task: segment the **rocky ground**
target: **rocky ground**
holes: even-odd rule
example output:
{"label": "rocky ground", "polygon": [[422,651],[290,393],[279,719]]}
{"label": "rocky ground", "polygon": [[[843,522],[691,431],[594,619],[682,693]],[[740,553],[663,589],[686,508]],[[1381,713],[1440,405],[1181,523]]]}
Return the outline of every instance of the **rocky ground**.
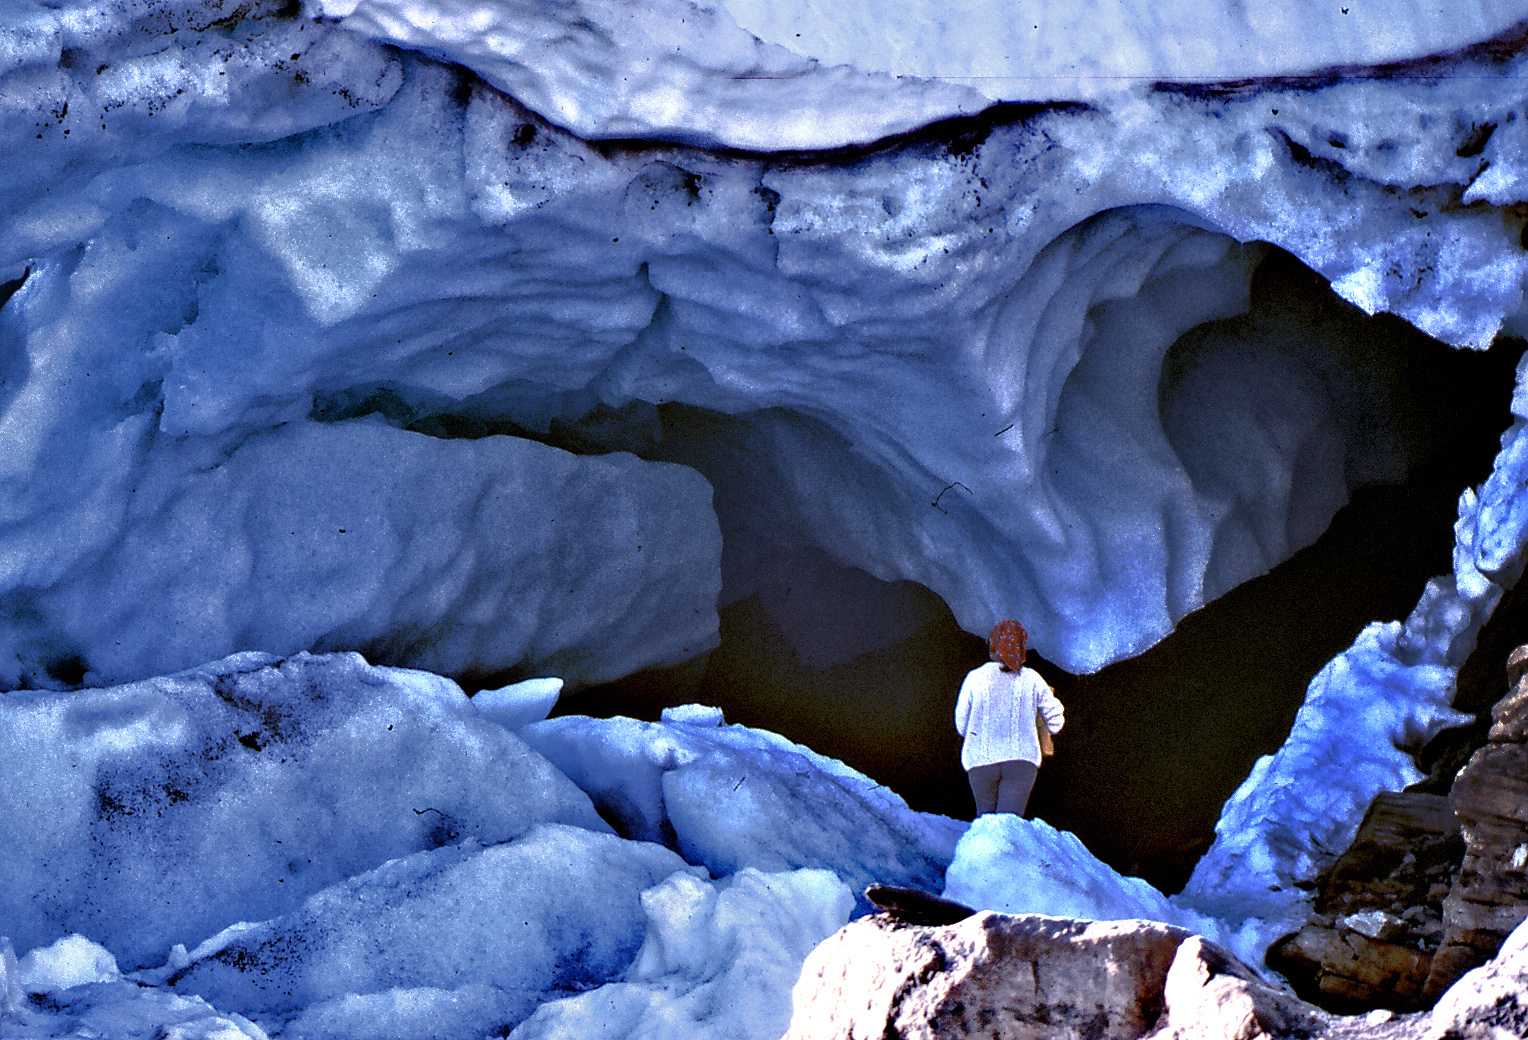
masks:
{"label": "rocky ground", "polygon": [[[1288,978],[1300,995],[1334,1011],[1351,1012],[1380,1008],[1402,1011],[1431,1007],[1463,974],[1495,956],[1506,937],[1528,914],[1528,680],[1528,645],[1512,652],[1506,669],[1510,690],[1470,732],[1483,738],[1453,777],[1446,796],[1426,792],[1437,785],[1437,773],[1417,790],[1379,795],[1371,806],[1351,846],[1318,878],[1314,914],[1303,928],[1269,950],[1269,965]],[[1442,764],[1463,758],[1456,749]]]}
{"label": "rocky ground", "polygon": [[1321,1040],[1497,1040],[1528,1036],[1528,924],[1516,930],[1496,958],[1458,982],[1431,1012],[1399,1014],[1383,1009],[1352,1017],[1334,1014],[1303,1000],[1202,937],[1168,925],[1144,921],[1094,922],[1065,918],[980,912],[948,924],[917,923],[960,914],[958,910],[931,911],[925,896],[906,914],[898,906],[847,925],[809,955],[794,993],[794,1016],[785,1040],[1091,1040],[1259,1040],[1264,1037]]}

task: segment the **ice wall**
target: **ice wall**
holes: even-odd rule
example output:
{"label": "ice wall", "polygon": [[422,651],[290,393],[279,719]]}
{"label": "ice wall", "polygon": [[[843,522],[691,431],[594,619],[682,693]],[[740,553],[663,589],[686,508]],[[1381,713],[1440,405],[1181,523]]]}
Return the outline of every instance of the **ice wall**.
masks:
{"label": "ice wall", "polygon": [[953,4],[927,0],[898,4],[895,17],[866,0],[665,0],[637,6],[615,0],[579,0],[551,5],[503,0],[321,0],[315,6],[350,30],[460,63],[555,123],[585,138],[663,138],[760,150],[811,149],[867,142],[942,118],[975,112],[997,101],[1092,100],[1149,81],[1233,81],[1404,62],[1517,32],[1528,11],[1510,0],[1473,0],[1443,9],[1412,0],[1342,6],[1301,0],[1267,10],[1210,0],[1033,3],[999,12],[975,0]]}
{"label": "ice wall", "polygon": [[[1355,475],[1350,392],[1293,357],[1224,343],[1182,380],[1164,376],[1163,358],[1181,332],[1243,309],[1257,239],[1287,247],[1368,310],[1391,309],[1452,344],[1482,345],[1522,307],[1523,256],[1515,210],[1524,81],[1511,60],[1465,56],[1418,77],[1214,93],[1132,90],[1076,106],[1001,116],[861,154],[813,160],[715,154],[668,144],[600,150],[560,131],[466,73],[291,13],[144,6],[19,13],[0,88],[16,157],[4,172],[0,267],[21,283],[3,309],[6,565],[0,576],[8,684],[136,678],[238,648],[366,647],[382,659],[465,674],[542,667],[582,683],[705,648],[717,575],[702,486],[632,464],[619,492],[599,490],[603,464],[567,461],[567,514],[582,518],[587,557],[563,541],[553,555],[576,571],[596,555],[620,574],[563,588],[560,575],[495,562],[510,536],[487,520],[435,522],[513,483],[503,516],[543,507],[526,446],[444,444],[403,454],[454,490],[424,501],[371,473],[334,422],[357,418],[443,439],[492,434],[679,459],[726,483],[704,444],[659,444],[652,408],[676,403],[737,417],[769,484],[717,490],[717,508],[753,512],[776,544],[815,547],[884,579],[915,579],[940,594],[972,632],[1001,616],[1024,616],[1042,653],[1071,670],[1089,670],[1147,647],[1204,599],[1274,564],[1319,532],[1355,479],[1393,479],[1409,462],[1397,449],[1388,470]],[[187,591],[226,581],[226,610],[183,637],[172,601],[144,602],[129,559],[165,534],[159,572],[190,552],[243,561],[252,546],[320,554],[333,587],[365,589],[303,624],[280,614],[253,569],[184,578]],[[170,502],[183,486],[259,487],[258,445],[274,437],[328,443],[324,494],[298,533],[257,510],[237,521]],[[411,553],[446,530],[467,531],[405,588],[381,573],[376,544]],[[373,496],[389,505],[380,543],[325,532],[333,508]],[[511,638],[438,626],[513,601],[542,627]],[[555,620],[581,615],[596,629],[611,588],[632,607],[593,645]],[[85,596],[131,591],[136,620],[84,617]],[[631,502],[632,513],[593,521],[590,500]],[[759,116],[796,110],[787,88]],[[1216,433],[1231,429],[1239,449],[1227,458]]]}

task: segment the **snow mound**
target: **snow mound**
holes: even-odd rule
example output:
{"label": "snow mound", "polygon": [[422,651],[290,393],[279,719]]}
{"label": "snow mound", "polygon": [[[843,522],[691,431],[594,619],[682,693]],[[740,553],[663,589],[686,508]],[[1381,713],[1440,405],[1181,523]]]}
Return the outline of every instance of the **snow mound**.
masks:
{"label": "snow mound", "polygon": [[391,858],[468,838],[504,842],[547,820],[608,832],[586,797],[548,763],[502,727],[480,720],[455,684],[427,673],[371,668],[355,654],[280,659],[246,653],[181,674],[105,690],[0,696],[0,825],[0,929],[25,951],[71,932],[86,935],[130,966],[159,963],[174,944],[193,944],[236,920],[261,920],[295,909],[306,896]]}
{"label": "snow mound", "polygon": [[662,843],[721,877],[748,868],[768,872],[811,868],[831,870],[858,895],[870,882],[938,891],[964,823],[914,811],[897,795],[844,765],[765,731],[715,723],[648,723],[626,718],[600,719],[568,715],[526,727],[518,734],[587,792],[604,817],[625,837]]}
{"label": "snow mound", "polygon": [[1094,920],[1146,919],[1177,925],[1215,939],[1221,931],[1219,923],[1175,906],[1155,888],[1139,878],[1123,877],[1094,857],[1072,833],[1058,831],[1041,820],[1028,820],[1008,814],[989,814],[978,817],[960,840],[948,872],[944,896],[973,908],[1016,914],[1038,914]]}
{"label": "snow mound", "polygon": [[668,849],[558,824],[542,824],[514,841],[484,848],[471,841],[398,859],[310,896],[297,910],[267,922],[235,925],[191,952],[191,963],[170,977],[175,989],[202,996],[217,1005],[247,1013],[290,1011],[348,995],[377,993],[399,987],[454,988],[475,982],[535,992],[589,988],[607,980],[629,965],[646,935],[640,893],[687,865]]}

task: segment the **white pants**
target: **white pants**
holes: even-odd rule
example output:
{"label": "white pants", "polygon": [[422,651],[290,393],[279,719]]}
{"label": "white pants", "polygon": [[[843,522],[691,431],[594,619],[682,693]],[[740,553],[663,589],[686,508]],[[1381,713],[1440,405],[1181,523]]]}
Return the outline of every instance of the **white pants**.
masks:
{"label": "white pants", "polygon": [[999,812],[1023,816],[1038,769],[1036,764],[1018,759],[974,767],[967,772],[974,799],[977,815]]}

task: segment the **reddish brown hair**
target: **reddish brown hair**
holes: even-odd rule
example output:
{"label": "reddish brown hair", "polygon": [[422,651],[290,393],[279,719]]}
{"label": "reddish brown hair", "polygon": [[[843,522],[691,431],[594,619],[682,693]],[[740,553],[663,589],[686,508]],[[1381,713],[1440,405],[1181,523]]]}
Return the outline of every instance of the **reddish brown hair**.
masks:
{"label": "reddish brown hair", "polygon": [[1003,620],[993,627],[988,638],[989,651],[1009,670],[1019,670],[1023,665],[1027,655],[1027,632],[1016,620]]}

